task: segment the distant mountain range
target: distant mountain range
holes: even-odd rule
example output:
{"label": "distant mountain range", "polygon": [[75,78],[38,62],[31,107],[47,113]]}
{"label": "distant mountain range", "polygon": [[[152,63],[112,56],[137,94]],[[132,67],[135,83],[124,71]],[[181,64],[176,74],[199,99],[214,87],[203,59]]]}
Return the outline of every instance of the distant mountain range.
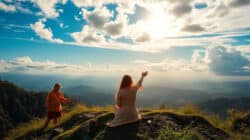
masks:
{"label": "distant mountain range", "polygon": [[[142,92],[138,94],[138,106],[157,106],[160,104],[165,104],[171,106],[176,106],[187,103],[194,103],[198,104],[211,99],[222,97],[231,98],[250,97],[250,93],[247,91],[250,91],[250,81],[218,82],[205,81],[199,82],[193,81],[184,86],[182,84],[172,85],[174,84],[164,85],[146,85],[142,91]],[[0,73],[0,79],[10,81],[21,87],[22,87],[28,91],[33,91],[38,92],[42,91],[47,93],[53,87],[54,83],[58,82],[62,82],[63,92],[73,96],[78,99],[87,103],[91,105],[99,105],[110,104],[114,103],[114,96],[117,89],[118,83],[117,79],[108,79],[104,77],[75,76],[55,75],[36,75],[22,74]]]}
{"label": "distant mountain range", "polygon": [[[82,86],[87,86],[93,88],[96,90],[100,90],[101,92],[105,91],[105,93],[113,95],[120,81],[120,78],[109,77],[81,76],[54,75],[38,75],[6,73],[0,73],[0,80],[6,80],[14,83],[19,86],[20,86],[27,90],[32,91],[47,91],[51,89],[54,83],[58,82],[62,83],[64,89],[68,88]],[[192,81],[188,82],[176,83],[169,82],[169,84],[160,84],[148,83],[145,87],[144,91],[151,88],[146,87],[154,87],[155,93],[156,93],[160,90],[166,91],[170,89],[196,91],[212,94],[230,94],[230,96],[238,97],[241,96],[246,97],[250,97],[250,93],[247,91],[250,91],[250,83],[249,79],[244,81],[223,81],[219,82],[211,81]]]}
{"label": "distant mountain range", "polygon": [[109,82],[105,82],[108,80],[104,78],[95,77],[91,76],[77,76],[57,75],[38,75],[22,74],[2,73],[0,73],[0,80],[6,80],[15,83],[15,84],[24,88],[27,90],[32,91],[46,91],[50,90],[53,86],[57,82],[61,83],[63,88],[82,86],[80,85],[88,86],[97,87],[101,89],[111,89],[115,82],[116,81],[111,78],[109,78]]}
{"label": "distant mountain range", "polygon": [[[96,89],[92,87],[84,85],[77,85],[79,86],[75,86],[62,89],[62,91],[68,95],[72,96],[70,97],[76,100],[81,101],[89,105],[107,105],[114,104],[114,99],[113,94],[108,93],[108,91],[103,90],[101,91],[100,89]],[[113,93],[115,93],[114,90]]]}
{"label": "distant mountain range", "polygon": [[250,111],[250,98],[242,98],[244,97],[238,98],[227,98],[223,97],[225,98],[217,98],[208,100],[198,105],[202,111],[209,113],[214,113],[219,115],[220,117],[225,118],[228,114],[228,110],[231,109],[236,109],[238,111],[245,112]]}

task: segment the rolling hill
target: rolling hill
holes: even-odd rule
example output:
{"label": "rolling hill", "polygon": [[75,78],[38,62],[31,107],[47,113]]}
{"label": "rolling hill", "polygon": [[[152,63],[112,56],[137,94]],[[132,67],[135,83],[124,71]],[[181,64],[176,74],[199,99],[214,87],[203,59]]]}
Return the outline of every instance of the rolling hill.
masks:
{"label": "rolling hill", "polygon": [[46,94],[42,93],[34,93],[28,92],[21,88],[13,84],[6,81],[0,81],[0,125],[0,136],[3,136],[6,132],[8,130],[21,123],[26,122],[35,117],[43,117],[45,113],[44,99]]}

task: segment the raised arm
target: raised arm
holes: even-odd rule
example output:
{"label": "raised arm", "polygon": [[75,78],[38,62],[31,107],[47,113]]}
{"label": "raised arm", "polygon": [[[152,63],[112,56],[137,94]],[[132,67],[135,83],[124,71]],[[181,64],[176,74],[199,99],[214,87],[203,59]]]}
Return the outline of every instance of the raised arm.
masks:
{"label": "raised arm", "polygon": [[64,97],[62,93],[60,93],[59,96],[60,100],[64,103],[68,103],[72,101],[71,100],[67,98]]}
{"label": "raised arm", "polygon": [[139,80],[136,85],[136,88],[139,89],[143,86],[142,85],[144,78],[145,77],[148,75],[148,71],[144,71],[146,72],[142,72],[141,76]]}

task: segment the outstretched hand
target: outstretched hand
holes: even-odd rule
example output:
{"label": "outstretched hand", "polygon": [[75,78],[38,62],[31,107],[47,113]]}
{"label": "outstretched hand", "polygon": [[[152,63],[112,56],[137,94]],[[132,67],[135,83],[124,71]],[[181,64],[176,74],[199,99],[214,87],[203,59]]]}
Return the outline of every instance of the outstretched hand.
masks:
{"label": "outstretched hand", "polygon": [[65,101],[65,103],[71,103],[72,101],[72,99],[67,98]]}
{"label": "outstretched hand", "polygon": [[143,73],[142,71],[142,77],[146,77],[148,75],[148,71],[144,71]]}

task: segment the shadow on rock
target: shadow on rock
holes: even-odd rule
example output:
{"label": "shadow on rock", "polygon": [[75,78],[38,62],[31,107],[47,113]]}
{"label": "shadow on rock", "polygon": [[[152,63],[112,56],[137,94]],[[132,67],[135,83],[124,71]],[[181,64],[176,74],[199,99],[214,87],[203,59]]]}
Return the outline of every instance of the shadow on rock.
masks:
{"label": "shadow on rock", "polygon": [[138,140],[140,139],[137,135],[139,128],[140,124],[139,120],[138,122],[115,127],[106,127],[103,132],[98,135],[96,139],[99,140],[99,139],[106,140],[112,140],[110,139],[119,140]]}

